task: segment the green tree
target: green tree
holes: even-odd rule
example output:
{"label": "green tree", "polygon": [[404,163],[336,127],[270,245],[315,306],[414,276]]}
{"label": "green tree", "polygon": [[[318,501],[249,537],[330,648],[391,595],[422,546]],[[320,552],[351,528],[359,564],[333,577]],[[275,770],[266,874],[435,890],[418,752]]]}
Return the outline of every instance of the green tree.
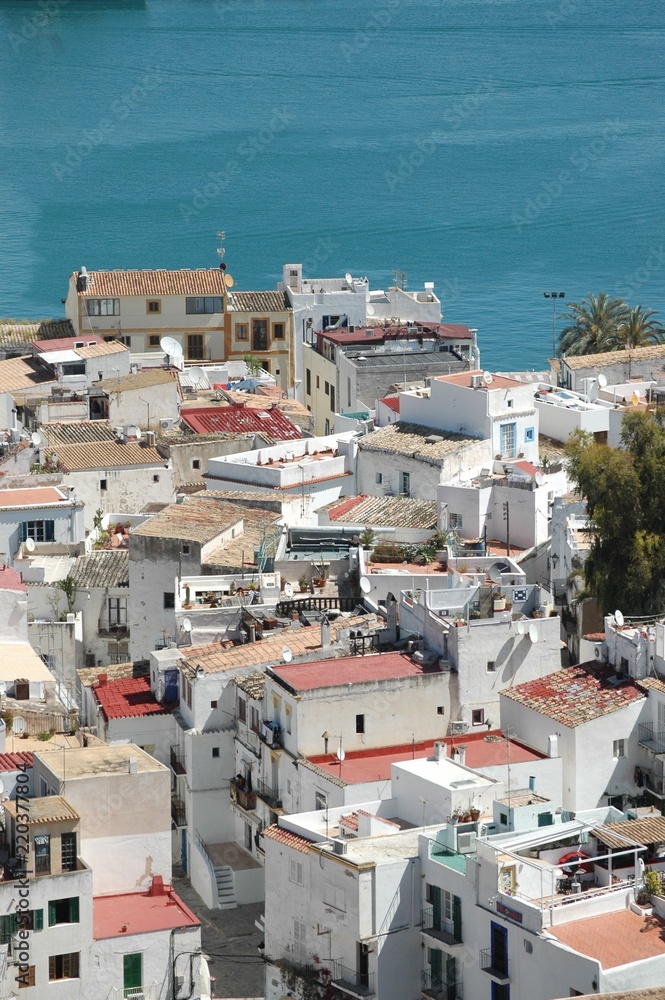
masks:
{"label": "green tree", "polygon": [[262,360],[252,353],[246,353],[243,357],[243,361],[247,367],[249,375],[257,375],[262,373]]}
{"label": "green tree", "polygon": [[619,326],[627,323],[629,312],[627,304],[619,297],[611,297],[602,291],[597,297],[590,293],[581,303],[570,302],[563,318],[568,321],[567,325],[563,328],[559,337],[559,354],[580,355],[599,353],[608,349],[605,345],[610,341],[612,337],[616,337]]}
{"label": "green tree", "polygon": [[608,351],[643,347],[663,342],[665,331],[662,324],[654,318],[659,314],[654,310],[648,309],[641,306],[637,306],[628,310],[625,318],[617,327],[613,334],[609,335],[605,342],[603,349]]}
{"label": "green tree", "polygon": [[57,587],[64,593],[67,603],[67,612],[71,614],[75,612],[75,604],[78,591],[77,585],[72,577],[70,575],[57,582]]}
{"label": "green tree", "polygon": [[637,411],[625,413],[621,449],[614,449],[597,443],[591,435],[577,432],[571,436],[566,449],[569,459],[569,472],[579,491],[586,497],[588,513],[592,522],[590,552],[584,569],[588,591],[597,597],[605,614],[618,608],[631,615],[656,614],[665,608],[665,508],[662,503],[665,489],[665,429],[661,420],[650,412]]}

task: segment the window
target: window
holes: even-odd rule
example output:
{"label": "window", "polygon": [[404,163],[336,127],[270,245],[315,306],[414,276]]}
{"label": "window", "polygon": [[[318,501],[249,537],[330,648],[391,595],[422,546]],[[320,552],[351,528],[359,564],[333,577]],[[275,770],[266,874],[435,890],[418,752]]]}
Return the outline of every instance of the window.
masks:
{"label": "window", "polygon": [[514,400],[511,398],[510,397],[507,401],[507,407],[509,408],[513,408],[514,404]]}
{"label": "window", "polygon": [[290,871],[289,880],[293,883],[302,886],[304,883],[304,866],[303,862],[297,861],[291,858],[290,863]]}
{"label": "window", "polygon": [[330,387],[330,407],[331,411],[335,412],[335,388],[332,384]]}
{"label": "window", "polygon": [[511,458],[515,457],[516,449],[516,425],[513,423],[502,425],[500,429],[500,450],[502,458]]}
{"label": "window", "polygon": [[318,389],[320,386],[320,377],[317,373],[316,380],[316,388]]}
{"label": "window", "polygon": [[323,898],[325,905],[331,906],[343,912],[346,912],[345,890],[329,883],[324,883]]}
{"label": "window", "polygon": [[223,301],[222,297],[187,297],[185,303],[185,310],[187,315],[198,314],[214,314],[223,312]]}
{"label": "window", "polygon": [[327,808],[327,797],[326,793],[316,790],[315,793],[315,808],[317,811]]}
{"label": "window", "polygon": [[48,906],[48,922],[50,927],[61,924],[75,923],[79,923],[79,896],[58,899],[49,901]]}
{"label": "window", "polygon": [[285,336],[285,323],[273,323],[273,338],[276,339],[283,340]]}
{"label": "window", "polygon": [[24,966],[19,966],[17,981],[19,990],[22,988],[35,987],[35,965],[26,967]]}
{"label": "window", "polygon": [[476,726],[484,724],[484,709],[473,709],[471,715],[472,713],[472,725]]}
{"label": "window", "polygon": [[535,430],[532,426],[531,428],[526,428],[524,438],[525,442],[534,442],[535,436]]}
{"label": "window", "polygon": [[463,528],[463,516],[457,513],[451,512],[449,514],[449,528]]}
{"label": "window", "polygon": [[613,758],[616,759],[622,758],[626,756],[625,749],[625,739],[619,739],[614,741],[613,742]]}
{"label": "window", "polygon": [[160,347],[160,339],[159,335],[148,335],[148,348],[156,348]]}
{"label": "window", "polygon": [[119,299],[89,299],[86,303],[87,316],[115,316],[120,315],[120,304]]}
{"label": "window", "polygon": [[378,472],[377,472],[375,476],[375,483],[380,485],[383,481],[383,477],[382,473]]}
{"label": "window", "polygon": [[54,541],[54,520],[35,520],[21,523],[19,527],[19,539],[22,543],[28,538],[32,539],[36,542],[45,542]]}
{"label": "window", "polygon": [[410,472],[400,472],[400,488],[399,492],[406,495],[410,495]]}
{"label": "window", "polygon": [[510,1000],[510,986],[493,982],[492,985],[491,1000]]}
{"label": "window", "polygon": [[123,336],[119,334],[117,334],[110,336],[104,336],[104,342],[108,343],[113,342],[118,342],[128,347],[131,347],[131,337],[127,336]]}
{"label": "window", "polygon": [[190,553],[190,546],[187,542],[182,544],[181,553],[183,555],[189,555]]}
{"label": "window", "polygon": [[77,845],[75,832],[61,834],[61,866],[63,871],[76,871],[76,857]]}
{"label": "window", "polygon": [[297,962],[302,963],[304,962],[306,950],[306,926],[304,922],[294,919],[294,957]]}
{"label": "window", "polygon": [[252,349],[255,351],[266,351],[268,348],[268,321],[265,319],[254,319],[252,322]]}
{"label": "window", "polygon": [[244,834],[245,848],[250,854],[252,850],[253,837],[252,834],[252,825],[249,823],[244,823]]}
{"label": "window", "polygon": [[495,672],[496,670],[496,661],[487,661],[487,672]]}
{"label": "window", "polygon": [[501,825],[507,825],[508,821],[508,818],[507,813],[500,813],[499,817],[499,821]]}
{"label": "window", "polygon": [[192,689],[191,684],[188,679],[181,674],[181,685],[183,692],[185,701],[190,709],[192,706]]}
{"label": "window", "polygon": [[161,300],[147,300],[146,307],[147,313],[152,314],[157,314],[161,313]]}
{"label": "window", "polygon": [[351,378],[347,376],[347,406],[350,408],[352,404],[352,399]]}
{"label": "window", "polygon": [[251,705],[250,712],[250,727],[254,732],[258,733],[260,730],[260,725],[259,712],[257,707]]}
{"label": "window", "polygon": [[49,957],[49,980],[52,981],[79,977],[79,953],[68,953]]}
{"label": "window", "polygon": [[216,709],[218,705],[218,701],[216,700],[211,700],[210,705],[211,709]]}
{"label": "window", "polygon": [[193,459],[192,462],[192,468],[195,470],[199,470],[201,466],[200,463],[200,459]]}
{"label": "window", "polygon": [[100,480],[100,491],[102,492],[106,492],[108,488],[108,483],[106,478]]}
{"label": "window", "polygon": [[356,734],[365,734],[365,718],[364,714],[356,714]]}
{"label": "window", "polygon": [[437,715],[443,716],[444,714],[444,706],[437,706]]}
{"label": "window", "polygon": [[235,334],[236,340],[248,340],[248,323],[237,323],[235,326]]}
{"label": "window", "polygon": [[238,698],[238,719],[242,722],[246,722],[246,706],[247,704],[245,698]]}
{"label": "window", "polygon": [[123,955],[123,996],[127,996],[131,997],[133,993],[141,994],[142,990],[142,953],[135,953]]}
{"label": "window", "polygon": [[311,395],[311,370],[306,368],[306,391],[305,389],[307,395]]}
{"label": "window", "polygon": [[154,484],[159,483],[160,479],[159,475],[155,474],[154,476],[153,474],[152,480]]}
{"label": "window", "polygon": [[213,747],[212,750],[212,758],[219,758],[220,756],[220,748],[218,747]]}
{"label": "window", "polygon": [[35,835],[34,839],[35,861],[35,874],[50,874],[51,868],[50,841],[50,835],[42,834],[44,835]]}
{"label": "window", "polygon": [[291,706],[287,705],[285,707],[285,725],[287,734],[291,734],[292,730],[292,711]]}
{"label": "window", "polygon": [[163,608],[167,610],[170,609],[174,609],[175,605],[175,594],[172,592],[163,592]]}
{"label": "window", "polygon": [[324,381],[324,391],[326,395],[329,395],[330,387],[330,385],[328,381]]}

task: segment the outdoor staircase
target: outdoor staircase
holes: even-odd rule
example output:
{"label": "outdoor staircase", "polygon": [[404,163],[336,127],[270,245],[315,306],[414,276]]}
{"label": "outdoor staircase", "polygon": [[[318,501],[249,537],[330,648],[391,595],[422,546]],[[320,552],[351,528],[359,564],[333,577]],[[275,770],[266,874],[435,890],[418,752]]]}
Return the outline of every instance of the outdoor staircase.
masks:
{"label": "outdoor staircase", "polygon": [[493,604],[494,588],[491,586],[481,586],[479,594],[480,610],[481,618],[489,618],[493,617]]}
{"label": "outdoor staircase", "polygon": [[214,865],[214,871],[217,888],[218,907],[221,909],[228,909],[237,908],[237,904],[235,892],[233,869],[227,865]]}

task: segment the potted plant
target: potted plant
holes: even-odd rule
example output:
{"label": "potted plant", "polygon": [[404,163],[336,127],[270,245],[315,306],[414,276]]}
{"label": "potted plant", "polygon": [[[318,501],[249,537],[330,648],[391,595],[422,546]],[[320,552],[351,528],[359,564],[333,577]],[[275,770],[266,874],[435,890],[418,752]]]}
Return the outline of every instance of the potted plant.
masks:
{"label": "potted plant", "polygon": [[308,589],[308,581],[307,577],[304,573],[299,576],[298,581],[301,593],[305,593]]}

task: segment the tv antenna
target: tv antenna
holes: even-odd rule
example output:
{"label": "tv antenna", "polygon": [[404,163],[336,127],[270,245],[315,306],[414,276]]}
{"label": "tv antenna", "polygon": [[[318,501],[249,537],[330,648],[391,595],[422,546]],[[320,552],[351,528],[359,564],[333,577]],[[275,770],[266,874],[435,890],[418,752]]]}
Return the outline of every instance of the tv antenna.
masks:
{"label": "tv antenna", "polygon": [[393,273],[394,279],[396,286],[404,290],[406,289],[407,285],[407,278],[406,273],[402,270],[397,268],[393,269]]}
{"label": "tv antenna", "polygon": [[225,231],[218,231],[216,235],[219,242],[216,252],[221,261],[225,256],[226,250],[223,244],[226,237]]}

